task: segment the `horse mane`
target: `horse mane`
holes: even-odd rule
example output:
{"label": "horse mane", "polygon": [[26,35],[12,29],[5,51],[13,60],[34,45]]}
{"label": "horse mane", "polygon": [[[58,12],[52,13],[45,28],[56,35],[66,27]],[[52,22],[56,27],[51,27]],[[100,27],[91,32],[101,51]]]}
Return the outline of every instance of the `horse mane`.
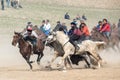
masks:
{"label": "horse mane", "polygon": [[97,30],[97,29],[98,28],[94,27],[91,32],[91,39],[95,41],[104,41],[103,38],[104,36],[98,31]]}
{"label": "horse mane", "polygon": [[63,56],[65,52],[64,52],[62,44],[57,40],[49,44],[50,46],[54,48],[54,50],[58,52],[59,54],[57,55],[62,56]]}

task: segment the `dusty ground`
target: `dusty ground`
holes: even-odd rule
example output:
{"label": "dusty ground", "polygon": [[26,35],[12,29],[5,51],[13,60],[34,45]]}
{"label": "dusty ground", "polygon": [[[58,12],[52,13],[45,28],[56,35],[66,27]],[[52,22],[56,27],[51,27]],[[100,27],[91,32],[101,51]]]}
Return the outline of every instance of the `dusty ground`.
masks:
{"label": "dusty ground", "polygon": [[22,66],[21,67],[13,66],[15,67],[4,68],[0,68],[0,80],[120,80],[120,66],[109,67],[101,68],[96,70],[88,69],[78,69],[68,70],[67,72],[57,71],[59,70],[48,71],[44,70],[46,71],[40,71],[36,69],[35,69],[32,71],[27,71],[29,70],[24,68],[26,67]]}

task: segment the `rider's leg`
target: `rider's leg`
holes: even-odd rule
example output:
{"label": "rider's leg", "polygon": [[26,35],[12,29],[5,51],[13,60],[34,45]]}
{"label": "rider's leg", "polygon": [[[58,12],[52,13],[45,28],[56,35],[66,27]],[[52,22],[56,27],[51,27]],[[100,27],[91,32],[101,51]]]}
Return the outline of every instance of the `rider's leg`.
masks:
{"label": "rider's leg", "polygon": [[108,39],[109,41],[110,39],[110,32],[105,32],[105,34]]}
{"label": "rider's leg", "polygon": [[75,47],[75,50],[79,50],[79,47],[76,42],[70,39],[70,43]]}

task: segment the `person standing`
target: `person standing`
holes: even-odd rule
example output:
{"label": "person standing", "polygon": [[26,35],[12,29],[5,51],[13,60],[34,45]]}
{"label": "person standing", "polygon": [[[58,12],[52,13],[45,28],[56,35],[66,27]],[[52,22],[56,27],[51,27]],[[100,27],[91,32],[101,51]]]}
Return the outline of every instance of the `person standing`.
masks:
{"label": "person standing", "polygon": [[6,0],[7,5],[8,9],[10,6],[10,0]]}
{"label": "person standing", "polygon": [[118,27],[119,29],[120,27],[120,20],[119,18]]}
{"label": "person standing", "polygon": [[2,11],[3,9],[4,11],[4,0],[1,0]]}

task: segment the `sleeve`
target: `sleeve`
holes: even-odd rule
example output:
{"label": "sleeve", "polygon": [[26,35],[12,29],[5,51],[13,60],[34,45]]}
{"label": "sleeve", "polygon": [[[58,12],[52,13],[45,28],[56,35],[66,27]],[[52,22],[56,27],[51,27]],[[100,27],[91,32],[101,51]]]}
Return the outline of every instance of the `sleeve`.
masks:
{"label": "sleeve", "polygon": [[86,33],[87,29],[85,26],[82,32],[83,32],[84,35]]}
{"label": "sleeve", "polygon": [[102,28],[104,29],[101,29],[102,32],[106,30],[109,25],[106,25]]}
{"label": "sleeve", "polygon": [[23,34],[22,32],[23,37],[27,36],[27,32],[26,30]]}
{"label": "sleeve", "polygon": [[38,34],[37,36],[36,32],[32,31],[34,32],[32,33],[34,37],[35,36],[37,38],[38,38]]}

